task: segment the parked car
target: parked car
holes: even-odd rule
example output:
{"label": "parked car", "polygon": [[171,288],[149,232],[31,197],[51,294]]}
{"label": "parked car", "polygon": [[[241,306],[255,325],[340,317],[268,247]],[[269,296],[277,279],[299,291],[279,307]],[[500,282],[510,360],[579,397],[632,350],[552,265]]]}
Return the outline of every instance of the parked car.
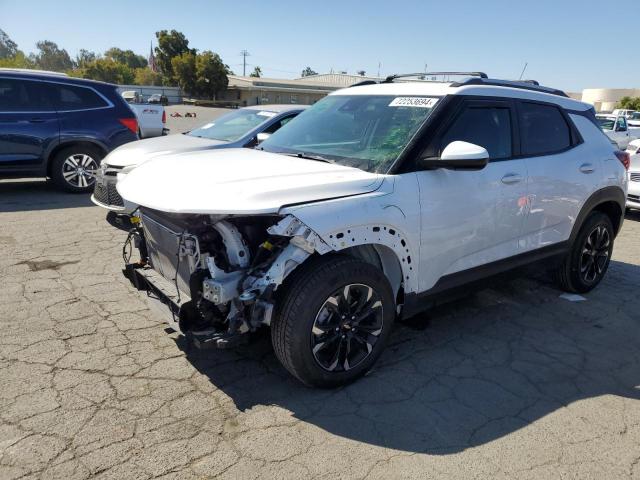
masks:
{"label": "parked car", "polygon": [[630,157],[630,166],[628,172],[629,180],[626,207],[634,209],[640,209],[640,140],[632,140],[629,144],[626,150]]}
{"label": "parked car", "polygon": [[166,123],[166,113],[164,107],[158,104],[144,103],[141,95],[136,91],[125,91],[121,95],[129,104],[136,116],[138,121],[138,136],[141,138],[148,138],[161,136],[167,134]]}
{"label": "parked car", "polygon": [[137,139],[138,124],[135,115],[118,93],[115,85],[72,77],[51,72],[11,69],[0,69],[0,177],[50,177],[57,186],[70,192],[85,192],[93,189],[94,175],[103,157],[114,148]]}
{"label": "parked car", "polygon": [[627,122],[629,127],[640,127],[640,112],[634,112],[627,118]]}
{"label": "parked car", "polygon": [[618,144],[621,149],[625,149],[631,140],[640,138],[640,128],[630,127],[628,126],[626,118],[621,115],[605,114],[598,114],[596,117],[601,129],[607,136]]}
{"label": "parked car", "polygon": [[164,106],[168,106],[168,99],[165,95],[157,94],[152,94],[148,99],[148,103],[153,104],[160,104]]}
{"label": "parked car", "polygon": [[618,116],[622,116],[626,118],[626,119],[630,119],[634,113],[638,113],[637,111],[629,109],[614,109],[612,113],[613,115]]}
{"label": "parked car", "polygon": [[139,141],[112,152],[103,162],[97,174],[97,181],[92,199],[95,204],[114,212],[128,215],[136,209],[137,205],[130,203],[126,204],[116,190],[117,182],[139,165],[160,155],[189,151],[241,147],[255,147],[259,141],[258,137],[265,138],[287,123],[307,107],[302,105],[262,105],[243,108],[226,114],[191,131],[180,135],[175,135]]}
{"label": "parked car", "polygon": [[530,263],[551,265],[563,290],[582,293],[592,290],[604,277],[623,218],[627,180],[628,154],[615,151],[599,128],[592,106],[570,99],[562,92],[530,83],[495,80],[479,73],[452,83],[411,81],[409,76],[393,76],[380,83],[369,82],[329,94],[253,150],[232,149],[169,154],[134,169],[117,188],[122,197],[139,205],[140,226],[130,233],[126,246],[137,244],[139,253],[124,269],[136,288],[149,292],[148,299],[163,310],[172,328],[187,335],[199,348],[233,346],[262,325],[270,325],[275,354],[288,371],[307,385],[330,387],[347,383],[366,373],[381,354],[397,317],[407,318],[428,308],[437,297],[488,276]]}

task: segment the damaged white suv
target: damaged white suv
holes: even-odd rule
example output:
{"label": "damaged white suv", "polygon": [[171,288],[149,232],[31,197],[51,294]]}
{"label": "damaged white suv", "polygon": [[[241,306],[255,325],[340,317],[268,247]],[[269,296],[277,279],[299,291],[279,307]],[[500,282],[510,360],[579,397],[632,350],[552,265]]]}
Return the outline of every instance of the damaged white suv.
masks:
{"label": "damaged white suv", "polygon": [[[141,206],[136,214],[140,225],[131,232],[125,246],[126,276],[167,314],[171,327],[191,338],[198,347],[229,347],[247,339],[247,333],[269,324],[276,355],[289,372],[308,385],[330,387],[351,381],[368,371],[382,352],[396,318],[413,316],[454,288],[524,264],[549,259],[564,290],[586,293],[599,283],[607,270],[615,237],[623,222],[628,155],[614,150],[596,122],[592,107],[536,83],[493,80],[480,73],[468,75],[458,82],[430,82],[397,75],[379,83],[369,82],[330,94],[263,142],[257,150],[235,149],[172,154],[144,164],[130,173],[117,189],[124,198]],[[139,247],[140,260],[130,261],[132,243]]]}

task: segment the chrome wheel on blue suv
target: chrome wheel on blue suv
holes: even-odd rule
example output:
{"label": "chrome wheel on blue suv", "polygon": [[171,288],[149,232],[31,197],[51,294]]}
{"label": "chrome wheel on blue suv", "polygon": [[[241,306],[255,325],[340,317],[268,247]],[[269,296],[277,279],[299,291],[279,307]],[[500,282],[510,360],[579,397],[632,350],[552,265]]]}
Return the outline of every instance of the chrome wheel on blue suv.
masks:
{"label": "chrome wheel on blue suv", "polygon": [[71,147],[62,150],[57,154],[53,160],[51,170],[51,178],[58,187],[71,192],[87,192],[92,190],[95,183],[96,173],[99,167],[101,157],[100,152],[89,147]]}

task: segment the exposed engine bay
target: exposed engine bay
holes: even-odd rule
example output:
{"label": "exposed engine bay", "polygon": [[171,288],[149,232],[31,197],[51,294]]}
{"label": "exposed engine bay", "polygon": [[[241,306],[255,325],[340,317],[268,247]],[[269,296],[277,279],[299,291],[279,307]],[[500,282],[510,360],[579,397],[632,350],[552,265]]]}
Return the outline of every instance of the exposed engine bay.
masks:
{"label": "exposed engine bay", "polygon": [[[333,249],[314,232],[294,216],[262,215],[245,216],[174,214],[143,208],[133,218],[135,228],[131,230],[123,249],[126,266],[124,272],[137,288],[147,291],[150,297],[156,296],[172,319],[170,323],[175,330],[192,337],[197,346],[223,348],[234,345],[247,333],[271,322],[274,308],[274,293],[292,271],[314,253],[323,254]],[[139,250],[140,260],[132,262],[132,243]]]}

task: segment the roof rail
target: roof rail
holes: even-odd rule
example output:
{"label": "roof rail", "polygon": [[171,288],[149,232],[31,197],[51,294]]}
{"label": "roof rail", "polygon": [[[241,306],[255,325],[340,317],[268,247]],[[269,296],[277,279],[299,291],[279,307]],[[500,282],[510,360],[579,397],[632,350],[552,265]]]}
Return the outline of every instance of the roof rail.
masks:
{"label": "roof rail", "polygon": [[540,86],[538,82],[534,80],[521,81],[517,81],[482,78],[468,78],[459,82],[455,82],[450,85],[453,87],[458,87],[468,85],[475,85],[498,86],[515,88],[540,92],[569,98],[567,94],[562,90],[556,89],[550,87]]}
{"label": "roof rail", "polygon": [[422,72],[416,73],[398,74],[390,75],[383,81],[380,83],[391,83],[396,79],[412,77],[421,77],[422,80],[424,77],[445,75],[450,76],[450,75],[461,76],[477,77],[485,79],[489,78],[485,72],[450,72],[444,71],[442,72]]}
{"label": "roof rail", "polygon": [[61,72],[34,69],[22,68],[0,67],[0,71],[5,72],[29,73],[34,74],[56,75],[59,76],[68,76],[68,74]]}

